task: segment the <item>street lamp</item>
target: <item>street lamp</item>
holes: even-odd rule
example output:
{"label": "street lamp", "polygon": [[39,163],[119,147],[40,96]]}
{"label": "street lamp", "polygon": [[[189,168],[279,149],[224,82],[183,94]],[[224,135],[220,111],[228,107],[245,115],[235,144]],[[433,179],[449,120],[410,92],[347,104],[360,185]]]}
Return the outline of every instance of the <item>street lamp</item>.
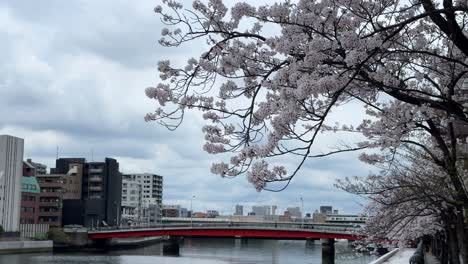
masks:
{"label": "street lamp", "polygon": [[302,214],[304,213],[304,209],[303,200],[302,196],[300,197],[301,203],[301,228],[303,228],[304,220],[304,218]]}
{"label": "street lamp", "polygon": [[192,204],[193,206],[193,199],[197,196],[193,195],[191,198],[190,208],[191,214],[190,218],[191,226],[192,228],[193,226],[193,209]]}

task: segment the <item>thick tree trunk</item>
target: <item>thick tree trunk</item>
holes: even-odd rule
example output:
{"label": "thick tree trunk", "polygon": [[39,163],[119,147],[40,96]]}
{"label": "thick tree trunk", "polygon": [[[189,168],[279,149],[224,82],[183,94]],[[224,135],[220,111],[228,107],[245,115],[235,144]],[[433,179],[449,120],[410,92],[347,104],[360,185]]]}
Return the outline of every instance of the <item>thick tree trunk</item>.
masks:
{"label": "thick tree trunk", "polygon": [[440,257],[441,263],[446,264],[450,263],[449,262],[448,253],[448,242],[447,235],[442,236],[444,237],[441,236],[442,241],[441,239],[440,241],[441,245],[440,244],[441,248]]}
{"label": "thick tree trunk", "polygon": [[453,219],[451,220],[453,221],[449,221],[447,229],[448,235],[447,233],[448,240],[447,238],[449,253],[449,263],[452,264],[461,264],[460,261],[460,256],[459,258],[460,252],[458,246],[458,242],[455,225]]}
{"label": "thick tree trunk", "polygon": [[463,215],[463,210],[464,209],[460,208],[455,215],[456,215],[455,232],[456,232],[459,251],[460,257],[460,262],[463,263],[468,263],[468,243],[464,216]]}

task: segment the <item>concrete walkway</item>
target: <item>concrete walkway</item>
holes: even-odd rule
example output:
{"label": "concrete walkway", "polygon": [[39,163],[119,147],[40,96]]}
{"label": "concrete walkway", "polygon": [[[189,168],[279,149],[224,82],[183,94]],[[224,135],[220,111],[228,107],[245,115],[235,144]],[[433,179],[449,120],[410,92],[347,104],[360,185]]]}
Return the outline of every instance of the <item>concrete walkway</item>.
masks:
{"label": "concrete walkway", "polygon": [[387,264],[408,264],[409,262],[410,257],[412,256],[416,249],[412,248],[402,248],[393,256],[389,259],[386,261],[382,263]]}
{"label": "concrete walkway", "polygon": [[433,254],[429,252],[425,254],[425,264],[440,264],[440,262],[432,255]]}

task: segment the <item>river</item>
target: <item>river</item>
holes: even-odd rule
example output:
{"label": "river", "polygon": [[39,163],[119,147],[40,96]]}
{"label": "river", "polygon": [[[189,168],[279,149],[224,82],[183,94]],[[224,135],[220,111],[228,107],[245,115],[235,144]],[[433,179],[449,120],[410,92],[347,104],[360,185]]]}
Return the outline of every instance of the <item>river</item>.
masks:
{"label": "river", "polygon": [[[163,256],[161,243],[135,249],[115,250],[106,252],[90,253],[56,253],[0,255],[0,264],[186,264],[251,264],[264,263],[287,264],[293,263],[308,264],[321,264],[321,246],[318,241],[314,243],[302,241],[283,241],[254,239],[250,240],[232,239],[185,238],[181,244],[180,251],[180,256]],[[351,251],[346,242],[337,242],[336,247],[336,264],[367,264],[376,257],[363,254],[358,254]]]}

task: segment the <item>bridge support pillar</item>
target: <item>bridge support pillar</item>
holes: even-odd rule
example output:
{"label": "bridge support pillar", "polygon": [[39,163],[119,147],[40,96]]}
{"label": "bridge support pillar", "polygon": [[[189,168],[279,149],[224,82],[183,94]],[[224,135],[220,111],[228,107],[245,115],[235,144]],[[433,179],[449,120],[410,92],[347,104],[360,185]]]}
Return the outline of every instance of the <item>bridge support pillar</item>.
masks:
{"label": "bridge support pillar", "polygon": [[326,239],[321,239],[322,247],[322,264],[334,264],[335,262],[335,249],[334,245],[335,241],[333,238],[330,238]]}
{"label": "bridge support pillar", "polygon": [[179,245],[181,238],[179,237],[170,237],[168,240],[163,243],[163,255],[165,255],[178,256],[180,253],[180,245]]}

